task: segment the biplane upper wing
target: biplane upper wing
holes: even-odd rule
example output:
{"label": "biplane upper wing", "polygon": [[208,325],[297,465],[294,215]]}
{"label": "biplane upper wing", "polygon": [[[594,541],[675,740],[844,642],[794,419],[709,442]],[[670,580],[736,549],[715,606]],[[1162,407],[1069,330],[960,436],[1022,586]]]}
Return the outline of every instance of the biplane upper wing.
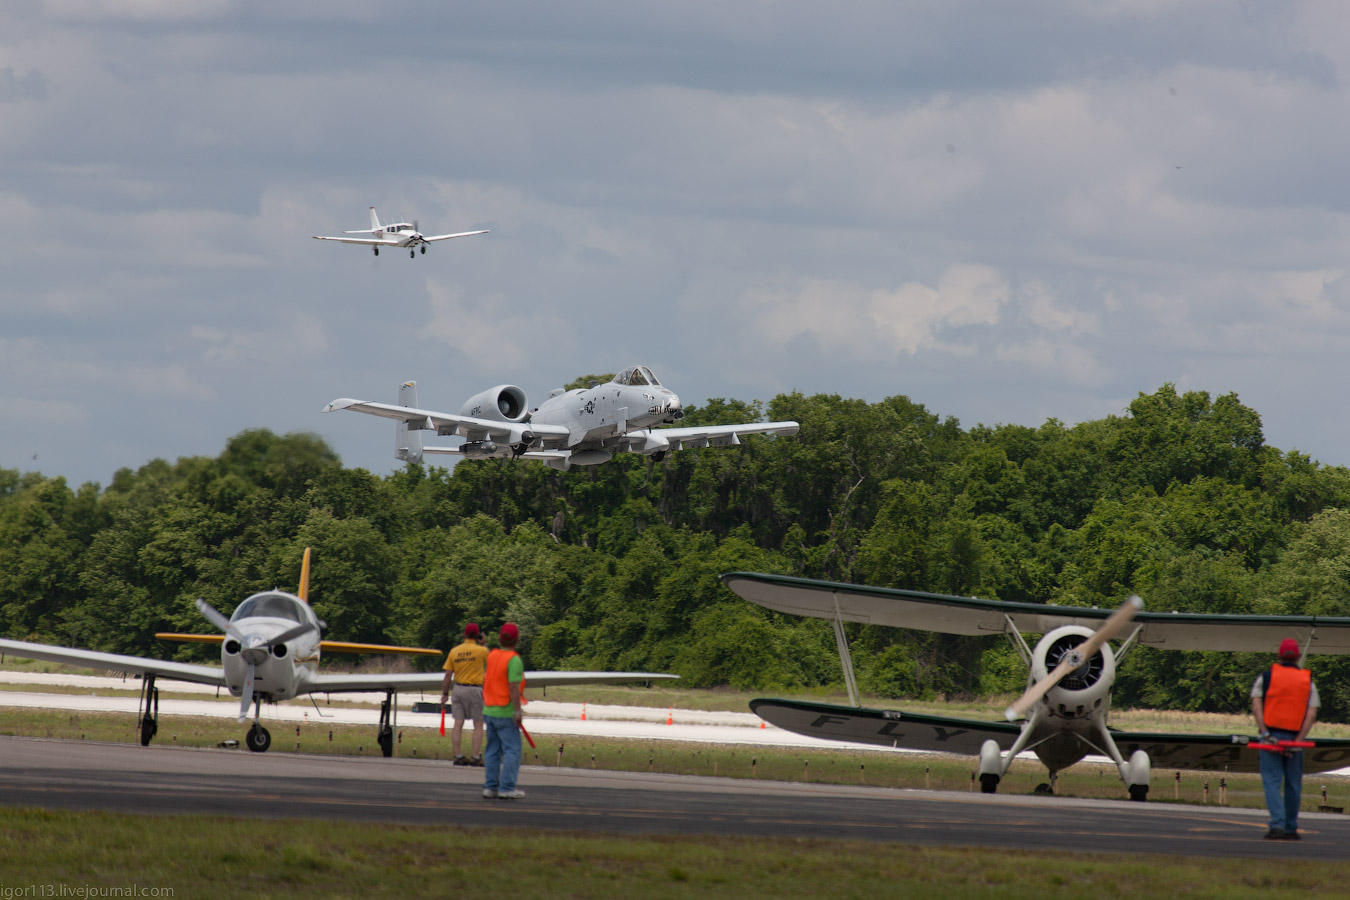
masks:
{"label": "biplane upper wing", "polygon": [[[1075,624],[1096,629],[1114,610],[1010,602],[832,582],[761,573],[732,572],[721,576],[725,585],[740,596],[766,608],[790,614],[965,635],[1001,634],[1011,627],[1023,633],[1044,633],[1063,625]],[[1211,614],[1154,611],[1137,613],[1134,620],[1140,628],[1138,644],[1162,649],[1272,652],[1285,637],[1297,637],[1308,654],[1350,655],[1350,617]]]}

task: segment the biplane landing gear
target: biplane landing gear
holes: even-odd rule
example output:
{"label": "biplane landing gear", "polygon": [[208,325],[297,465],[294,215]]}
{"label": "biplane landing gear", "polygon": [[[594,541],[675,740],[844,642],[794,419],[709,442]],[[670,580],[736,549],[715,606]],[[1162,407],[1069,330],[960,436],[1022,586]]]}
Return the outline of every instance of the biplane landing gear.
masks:
{"label": "biplane landing gear", "polygon": [[155,675],[149,674],[143,677],[141,696],[138,706],[138,713],[141,717],[140,724],[140,741],[142,746],[148,746],[157,732],[158,700],[158,690],[155,686]]}
{"label": "biplane landing gear", "polygon": [[394,744],[394,724],[396,720],[396,691],[389,691],[381,705],[380,720],[377,735],[377,741],[384,757],[392,757]]}
{"label": "biplane landing gear", "polygon": [[245,742],[248,749],[254,752],[266,752],[270,746],[271,740],[270,732],[256,721],[247,733]]}

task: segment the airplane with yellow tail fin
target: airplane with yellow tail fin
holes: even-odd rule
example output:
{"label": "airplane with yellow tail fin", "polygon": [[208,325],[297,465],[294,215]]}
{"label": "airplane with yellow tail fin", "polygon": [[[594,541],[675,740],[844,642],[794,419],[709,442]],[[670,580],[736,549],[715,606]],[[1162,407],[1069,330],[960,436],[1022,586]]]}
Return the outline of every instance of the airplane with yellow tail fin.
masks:
{"label": "airplane with yellow tail fin", "polygon": [[[308,603],[310,550],[305,548],[297,594],[274,590],[257,593],[243,600],[228,619],[203,599],[195,600],[199,612],[222,632],[218,634],[157,633],[159,639],[220,644],[220,667],[155,659],[20,641],[0,639],[0,653],[112,671],[139,674],[143,681],[138,711],[142,745],[148,745],[158,730],[158,678],[224,687],[241,700],[239,720],[242,724],[253,707],[253,723],[245,738],[246,747],[255,752],[267,751],[272,741],[269,732],[259,723],[261,703],[289,700],[303,695],[384,691],[376,740],[386,758],[394,752],[398,691],[435,691],[441,688],[444,672],[402,673],[326,674],[317,671],[321,652],[442,655],[442,650],[320,640],[320,632],[326,626]],[[565,684],[649,681],[677,676],[638,672],[525,672],[529,684],[536,687]]]}

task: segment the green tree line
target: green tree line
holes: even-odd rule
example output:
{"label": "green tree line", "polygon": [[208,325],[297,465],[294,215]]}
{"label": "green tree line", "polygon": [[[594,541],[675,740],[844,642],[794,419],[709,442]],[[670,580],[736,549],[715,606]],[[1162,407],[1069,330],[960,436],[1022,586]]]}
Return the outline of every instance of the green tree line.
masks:
{"label": "green tree line", "polygon": [[[1136,398],[1122,414],[1073,425],[963,427],[900,395],[872,403],[830,395],[783,394],[766,403],[718,399],[687,413],[687,424],[794,418],[803,426],[795,438],[747,438],[741,447],[673,453],[659,463],[635,454],[563,473],[527,462],[477,461],[448,469],[413,467],[384,477],[346,467],[318,436],[253,430],[233,436],[219,456],[158,460],[116,473],[107,487],[0,469],[0,634],[127,653],[203,658],[205,647],[161,644],[153,632],[207,630],[192,604],[198,596],[227,611],[252,592],[276,586],[294,591],[302,547],[314,547],[311,599],[335,639],[449,648],[465,621],[521,623],[532,667],[638,669],[679,673],[690,684],[765,689],[840,683],[833,637],[826,623],[777,615],[742,601],[719,585],[719,573],[754,570],[1027,602],[1111,607],[1135,591],[1154,609],[1240,613],[1350,615],[1350,471],[1265,445],[1259,415],[1233,396],[1164,387]],[[1025,672],[1005,642],[850,625],[854,660],[863,689],[896,699],[1020,690]],[[1220,711],[1243,710],[1250,681],[1269,656],[1139,650],[1126,659],[1116,703]],[[1340,658],[1313,658],[1326,717],[1344,719],[1350,710],[1350,671]]]}

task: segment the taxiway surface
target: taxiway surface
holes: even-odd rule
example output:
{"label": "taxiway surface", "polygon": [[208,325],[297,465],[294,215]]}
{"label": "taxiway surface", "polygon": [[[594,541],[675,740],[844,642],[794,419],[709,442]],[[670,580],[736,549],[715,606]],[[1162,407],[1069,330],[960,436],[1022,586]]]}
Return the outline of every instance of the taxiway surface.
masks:
{"label": "taxiway surface", "polygon": [[520,784],[529,794],[523,801],[492,801],[481,798],[481,770],[428,760],[271,754],[8,737],[0,737],[0,802],[10,805],[165,814],[196,813],[278,818],[339,818],[353,821],[540,828],[601,833],[733,835],[856,839],[905,844],[996,847],[1065,852],[1131,852],[1215,856],[1341,859],[1350,840],[1350,819],[1330,814],[1303,814],[1304,841],[1267,842],[1264,811],[1046,797],[988,795],[524,766]]}

